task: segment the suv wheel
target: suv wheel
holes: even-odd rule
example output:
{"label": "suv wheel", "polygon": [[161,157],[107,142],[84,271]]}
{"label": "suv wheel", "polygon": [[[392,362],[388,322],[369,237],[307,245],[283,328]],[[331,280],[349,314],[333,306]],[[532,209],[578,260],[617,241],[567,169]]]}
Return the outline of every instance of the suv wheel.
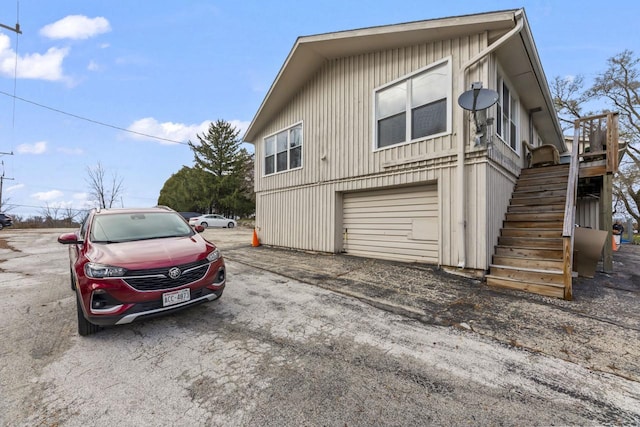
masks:
{"label": "suv wheel", "polygon": [[76,298],[77,308],[77,314],[78,332],[80,336],[87,336],[95,333],[99,331],[100,327],[99,326],[89,322],[85,317],[81,305],[80,301],[80,297],[78,294]]}
{"label": "suv wheel", "polygon": [[71,290],[74,291],[76,290],[76,285],[75,278],[73,272],[72,267],[70,267],[70,280]]}
{"label": "suv wheel", "polygon": [[0,221],[0,229],[1,231],[4,227],[4,226]]}

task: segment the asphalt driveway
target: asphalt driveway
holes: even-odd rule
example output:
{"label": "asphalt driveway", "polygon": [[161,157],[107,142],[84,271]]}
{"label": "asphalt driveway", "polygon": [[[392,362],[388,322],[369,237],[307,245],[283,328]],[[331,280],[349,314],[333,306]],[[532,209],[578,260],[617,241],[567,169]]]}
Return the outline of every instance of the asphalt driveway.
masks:
{"label": "asphalt driveway", "polygon": [[640,246],[623,245],[620,251],[614,253],[614,274],[597,272],[594,279],[579,278],[574,280],[573,302],[514,291],[488,287],[483,282],[453,275],[431,266],[406,264],[338,255],[320,254],[261,246],[251,247],[252,229],[238,228],[234,230],[212,229],[205,231],[205,236],[218,244],[228,259],[357,298],[379,308],[416,319],[428,324],[455,327],[496,340],[505,344],[552,356],[597,371],[610,373],[638,382],[640,378]]}
{"label": "asphalt driveway", "polygon": [[632,316],[637,292],[632,265],[621,263],[628,253],[616,254],[617,275],[600,277],[600,286],[576,285],[576,301],[568,302],[499,290],[427,267],[250,246],[251,229],[210,229],[204,235],[218,244],[226,258],[229,284],[222,299],[180,312],[102,330],[87,338],[76,333],[75,294],[70,290],[67,249],[55,241],[62,230],[9,230],[0,235],[0,336],[0,425],[48,426],[127,425],[145,426],[344,425],[639,425],[640,384],[638,380],[638,320]]}

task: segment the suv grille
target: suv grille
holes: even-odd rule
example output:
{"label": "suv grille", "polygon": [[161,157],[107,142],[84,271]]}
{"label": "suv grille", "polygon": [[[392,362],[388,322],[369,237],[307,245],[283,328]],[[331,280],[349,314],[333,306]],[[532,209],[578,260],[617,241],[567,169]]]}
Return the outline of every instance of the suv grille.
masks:
{"label": "suv grille", "polygon": [[201,279],[205,276],[208,270],[210,262],[204,258],[203,260],[187,264],[176,266],[182,273],[176,280],[169,277],[169,270],[174,267],[167,267],[155,269],[141,270],[132,270],[128,271],[123,278],[127,284],[140,291],[151,291],[169,289],[183,286]]}

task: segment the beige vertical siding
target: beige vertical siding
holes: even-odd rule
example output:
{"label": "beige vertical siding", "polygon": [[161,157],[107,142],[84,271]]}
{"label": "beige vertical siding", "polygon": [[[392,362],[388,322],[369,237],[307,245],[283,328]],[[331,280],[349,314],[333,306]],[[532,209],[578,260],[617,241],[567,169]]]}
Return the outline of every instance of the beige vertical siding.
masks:
{"label": "beige vertical siding", "polygon": [[[462,126],[455,125],[463,120],[467,123],[469,115],[457,106],[457,95],[467,88],[460,88],[457,73],[462,63],[487,45],[487,34],[430,43],[329,60],[256,138],[256,195],[257,201],[256,224],[262,242],[270,245],[339,253],[344,248],[341,231],[343,193],[352,191],[379,189],[428,183],[437,183],[440,225],[438,264],[453,265],[458,264],[457,233],[465,231],[456,229],[456,159],[458,143],[469,144],[469,139]],[[444,58],[450,58],[452,73],[452,133],[399,146],[375,151],[373,145],[373,95],[376,88],[421,69]],[[473,165],[476,160],[470,159],[467,183],[471,199],[467,203],[467,233],[470,257],[466,267],[485,269],[487,262],[487,235],[482,224],[487,222],[486,203],[490,203],[485,194],[488,180],[486,165]],[[303,122],[303,168],[263,177],[263,138],[299,122]],[[474,81],[484,81],[489,88],[489,61],[485,60],[471,68],[465,86]]]}
{"label": "beige vertical siding", "polygon": [[486,226],[487,234],[485,252],[487,255],[485,262],[485,270],[489,266],[505,218],[505,214],[509,205],[517,177],[496,163],[489,163],[488,168],[488,174],[486,194],[487,194],[487,206]]}
{"label": "beige vertical siding", "polygon": [[[444,41],[329,60],[287,106],[254,141],[256,149],[256,175],[261,178],[255,183],[257,192],[384,172],[384,164],[428,156],[436,156],[454,151],[458,141],[455,135],[451,134],[377,151],[373,148],[373,95],[376,88],[414,72],[445,58],[450,58],[452,67],[452,116],[454,122],[462,118],[462,111],[457,105],[457,96],[460,92],[456,72],[461,62],[478,51],[487,42],[484,34],[468,38]],[[263,176],[263,138],[299,122],[304,124],[303,169]],[[470,80],[481,79],[486,73],[485,67],[476,67]]]}
{"label": "beige vertical siding", "polygon": [[577,201],[576,214],[576,224],[582,227],[589,227],[595,229],[600,229],[599,199],[595,198],[582,198]]}

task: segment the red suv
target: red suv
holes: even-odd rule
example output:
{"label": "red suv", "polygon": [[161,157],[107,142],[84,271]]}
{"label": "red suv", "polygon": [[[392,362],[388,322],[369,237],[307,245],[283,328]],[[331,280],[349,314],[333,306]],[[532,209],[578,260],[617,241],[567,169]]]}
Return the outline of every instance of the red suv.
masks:
{"label": "red suv", "polygon": [[69,246],[71,287],[77,294],[78,333],[83,336],[95,333],[101,326],[123,324],[180,309],[199,303],[217,299],[222,295],[226,281],[224,261],[217,247],[199,235],[203,228],[189,226],[179,213],[165,207],[136,209],[97,209],[90,212],[79,230],[59,236],[58,242]]}

